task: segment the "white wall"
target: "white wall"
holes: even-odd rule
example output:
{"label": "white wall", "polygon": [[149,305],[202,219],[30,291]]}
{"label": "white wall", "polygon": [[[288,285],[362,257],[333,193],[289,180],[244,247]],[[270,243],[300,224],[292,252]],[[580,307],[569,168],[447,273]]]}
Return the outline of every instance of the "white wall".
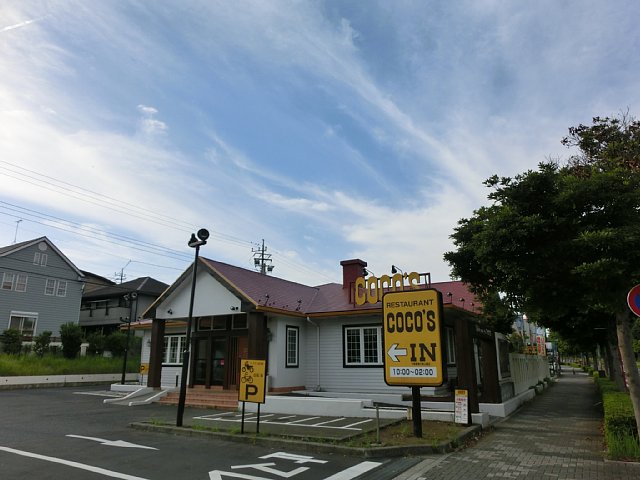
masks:
{"label": "white wall", "polygon": [[[200,269],[197,274],[193,316],[222,315],[238,312],[232,309],[239,309],[241,305],[240,299],[222,285],[204,269]],[[156,312],[156,318],[169,320],[188,317],[192,282],[189,277],[179,285],[167,298],[158,305]],[[167,313],[171,310],[172,314]]]}
{"label": "white wall", "polygon": [[[270,388],[297,387],[305,385],[305,380],[306,366],[308,362],[308,357],[305,353],[307,332],[306,324],[306,320],[292,317],[272,317],[268,319],[267,325],[272,336],[269,346],[269,366]],[[299,335],[299,367],[286,367],[286,327],[291,326],[298,327]]]}
{"label": "white wall", "polygon": [[514,393],[516,396],[526,391],[531,387],[542,381],[549,376],[549,365],[546,356],[515,354],[509,354],[510,360],[511,379],[514,384]]}

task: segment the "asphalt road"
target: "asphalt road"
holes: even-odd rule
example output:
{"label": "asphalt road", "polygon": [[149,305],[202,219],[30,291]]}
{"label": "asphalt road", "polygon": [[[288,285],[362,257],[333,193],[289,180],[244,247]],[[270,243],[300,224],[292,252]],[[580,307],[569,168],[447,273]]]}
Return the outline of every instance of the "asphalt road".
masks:
{"label": "asphalt road", "polygon": [[[129,423],[154,418],[175,423],[176,407],[157,405],[126,407],[103,404],[105,389],[101,387],[67,388],[0,391],[0,479],[42,479],[85,480],[115,478],[129,480],[212,480],[233,478],[273,480],[281,478],[347,480],[361,478],[380,480],[390,479],[411,465],[406,460],[394,459],[368,461],[362,458],[327,454],[312,454],[227,442],[222,440],[184,437],[134,430],[128,427]],[[187,409],[184,417],[202,415],[203,410]]]}

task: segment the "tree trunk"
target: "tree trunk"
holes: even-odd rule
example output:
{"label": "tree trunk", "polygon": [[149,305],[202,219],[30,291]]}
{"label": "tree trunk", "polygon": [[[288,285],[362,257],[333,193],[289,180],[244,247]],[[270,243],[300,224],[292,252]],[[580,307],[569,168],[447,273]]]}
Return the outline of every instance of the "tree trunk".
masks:
{"label": "tree trunk", "polygon": [[605,345],[606,359],[608,366],[608,371],[607,373],[610,379],[615,382],[620,391],[625,391],[626,389],[624,381],[623,374],[619,352],[617,338],[616,322],[615,317],[612,316],[608,326]]}
{"label": "tree trunk", "polygon": [[627,383],[636,421],[637,431],[640,432],[640,375],[635,360],[632,348],[631,333],[629,317],[629,311],[625,311],[616,313],[616,328],[620,353],[624,370],[624,375]]}

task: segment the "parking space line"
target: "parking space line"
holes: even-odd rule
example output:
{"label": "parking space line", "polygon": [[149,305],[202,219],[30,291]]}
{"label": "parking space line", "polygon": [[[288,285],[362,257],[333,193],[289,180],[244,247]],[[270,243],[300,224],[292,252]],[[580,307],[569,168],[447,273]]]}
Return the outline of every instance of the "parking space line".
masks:
{"label": "parking space line", "polygon": [[233,412],[223,412],[225,413],[221,413],[209,415],[194,417],[192,418],[197,419],[210,419],[218,417],[227,416],[233,415]]}
{"label": "parking space line", "polygon": [[344,417],[340,417],[342,418],[338,418],[324,422],[322,422],[314,424],[314,426],[320,426],[335,422],[347,419]]}
{"label": "parking space line", "polygon": [[22,456],[64,465],[79,469],[88,471],[110,477],[125,480],[149,480],[144,478],[104,469],[81,463],[57,458],[38,454],[30,452],[18,450],[12,448],[0,446],[0,451],[4,451],[8,453],[11,453]]}
{"label": "parking space line", "polygon": [[367,419],[365,420],[348,425],[347,425],[343,428],[348,428],[353,427],[357,425],[358,425],[370,422],[373,420],[371,419]]}
{"label": "parking space line", "polygon": [[308,421],[313,420],[322,417],[315,417],[306,417],[299,420],[291,421],[292,422],[287,422],[287,424],[297,424],[300,422]]}
{"label": "parking space line", "polygon": [[102,392],[73,392],[73,394],[80,395],[98,396],[103,397],[109,397],[114,398],[123,397],[127,394],[125,393],[120,393],[104,391],[100,391]]}
{"label": "parking space line", "polygon": [[[341,426],[323,425],[307,424],[288,422],[280,422],[272,420],[273,421],[265,422],[271,425],[279,425],[286,426],[288,425],[298,427],[315,428],[319,428],[339,430],[343,430],[362,431],[362,428],[355,428],[351,426]],[[229,419],[225,418],[219,418],[211,419],[201,418],[205,420],[221,422],[225,422],[238,423],[240,420]],[[351,425],[356,425],[360,423],[367,423],[366,422],[360,422]],[[257,417],[253,417],[252,420],[256,420]],[[249,420],[246,418],[245,422]],[[319,416],[314,418],[320,418]],[[308,420],[307,418],[302,420]]]}
{"label": "parking space line", "polygon": [[295,415],[291,415],[289,416],[281,417],[275,420],[283,420],[291,418],[295,418],[297,416]]}

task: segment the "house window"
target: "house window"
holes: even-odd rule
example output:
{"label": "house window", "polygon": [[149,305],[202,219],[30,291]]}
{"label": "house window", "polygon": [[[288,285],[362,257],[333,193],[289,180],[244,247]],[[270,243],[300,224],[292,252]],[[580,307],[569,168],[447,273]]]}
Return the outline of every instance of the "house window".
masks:
{"label": "house window", "polygon": [[63,297],[65,297],[67,293],[67,281],[59,280],[57,283],[56,296]]}
{"label": "house window", "polygon": [[1,286],[2,290],[13,290],[13,284],[15,275],[12,273],[5,272],[3,275],[2,285]]}
{"label": "house window", "polygon": [[286,326],[286,367],[299,367],[299,327],[291,326]]}
{"label": "house window", "polygon": [[63,280],[46,279],[45,288],[45,295],[51,296],[55,295],[61,297],[66,297],[67,292],[68,282]]}
{"label": "house window", "polygon": [[232,329],[246,329],[247,327],[247,315],[245,314],[241,314],[237,315],[233,315],[232,320]]}
{"label": "house window", "polygon": [[168,364],[182,364],[182,353],[186,339],[186,335],[169,335],[164,337],[164,348],[163,363]]}
{"label": "house window", "polygon": [[32,337],[35,332],[37,320],[37,313],[11,312],[9,325],[8,328],[18,330],[24,336]]}
{"label": "house window", "polygon": [[46,280],[45,289],[45,295],[51,296],[55,295],[56,289],[56,280],[52,279],[48,279]]}
{"label": "house window", "polygon": [[445,329],[446,353],[446,361],[447,365],[453,365],[456,363],[455,340],[455,336],[453,328],[447,327]]}
{"label": "house window", "polygon": [[26,291],[27,283],[27,275],[25,274],[18,274],[16,280],[15,287],[15,291],[18,292],[24,292]]}
{"label": "house window", "polygon": [[43,253],[37,252],[35,252],[34,257],[33,264],[36,265],[46,266],[47,265],[48,255]]}
{"label": "house window", "polygon": [[382,365],[382,338],[380,326],[345,326],[343,331],[344,349],[344,362],[345,366],[377,366]]}

